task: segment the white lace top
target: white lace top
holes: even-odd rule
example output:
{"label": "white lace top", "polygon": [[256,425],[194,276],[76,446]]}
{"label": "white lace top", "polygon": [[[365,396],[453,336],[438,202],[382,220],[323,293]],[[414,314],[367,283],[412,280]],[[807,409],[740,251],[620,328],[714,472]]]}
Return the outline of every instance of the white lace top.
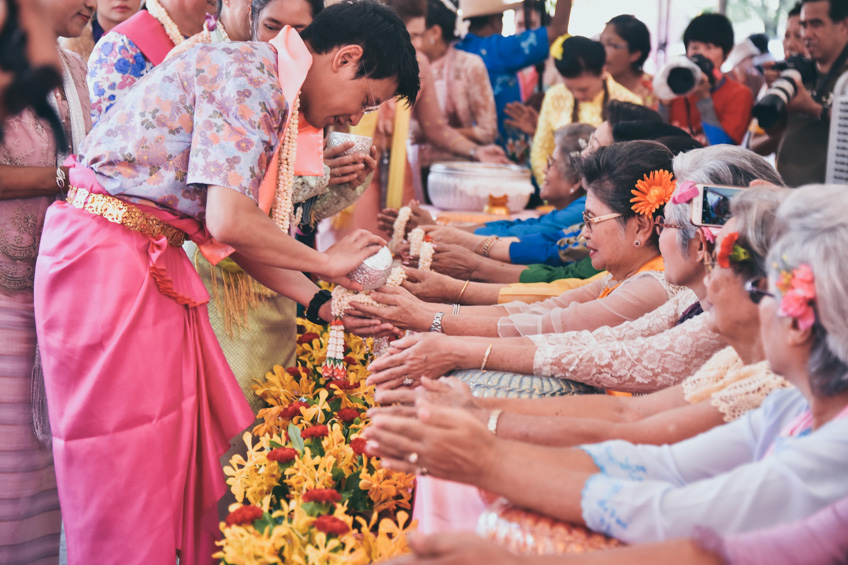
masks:
{"label": "white lace top", "polygon": [[602,300],[598,298],[605,289],[619,284],[610,275],[541,302],[530,304],[518,301],[503,304],[509,314],[499,320],[498,329],[500,337],[513,337],[568,332],[582,330],[592,330],[605,326],[616,326],[624,322],[635,320],[654,310],[685,289],[667,283],[662,271],[644,271],[624,281]]}
{"label": "white lace top", "polygon": [[534,359],[534,374],[569,379],[600,387],[635,393],[653,392],[676,384],[695,373],[699,368],[726,344],[709,326],[709,313],[700,314],[680,325],[675,325],[685,310],[696,302],[697,298],[691,290],[686,289],[677,293],[663,305],[634,321],[623,323],[615,327],[603,327],[593,331],[570,332],[559,334],[528,336],[537,347]]}

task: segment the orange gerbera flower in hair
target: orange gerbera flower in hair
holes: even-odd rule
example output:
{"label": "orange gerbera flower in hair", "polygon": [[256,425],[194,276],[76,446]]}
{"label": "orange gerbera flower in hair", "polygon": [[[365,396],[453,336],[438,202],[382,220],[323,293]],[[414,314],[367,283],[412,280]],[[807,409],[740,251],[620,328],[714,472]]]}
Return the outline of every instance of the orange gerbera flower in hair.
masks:
{"label": "orange gerbera flower in hair", "polygon": [[631,199],[632,205],[632,209],[635,213],[647,216],[651,216],[655,211],[667,203],[671,198],[676,186],[672,173],[665,170],[657,170],[645,175],[644,178],[636,183],[636,188],[631,192],[635,197]]}

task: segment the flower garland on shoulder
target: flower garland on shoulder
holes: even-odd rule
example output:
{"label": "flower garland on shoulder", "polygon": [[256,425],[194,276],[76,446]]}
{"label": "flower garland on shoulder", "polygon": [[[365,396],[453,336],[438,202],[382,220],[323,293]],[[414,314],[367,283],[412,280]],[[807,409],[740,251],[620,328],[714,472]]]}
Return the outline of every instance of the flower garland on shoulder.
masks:
{"label": "flower garland on shoulder", "polygon": [[669,202],[676,187],[676,183],[671,172],[661,169],[644,175],[642,180],[637,181],[635,189],[631,191],[634,196],[631,200],[632,205],[632,209],[635,213],[649,217],[657,210]]}
{"label": "flower garland on shoulder", "polygon": [[283,145],[279,152],[279,166],[272,214],[272,218],[284,233],[288,234],[291,224],[292,201],[294,178],[294,171],[297,147],[297,135],[299,124],[299,118],[300,96],[298,95],[292,107],[290,120],[284,136]]}
{"label": "flower garland on shoulder", "polygon": [[795,318],[801,330],[808,330],[814,325],[816,317],[815,310],[815,301],[816,295],[814,274],[808,264],[802,264],[791,270],[785,269],[781,270],[776,285],[782,296],[779,311],[779,315]]}
{"label": "flower garland on shoulder", "polygon": [[149,14],[161,24],[172,43],[176,46],[183,42],[185,39],[179,28],[158,0],[147,0],[145,6]]}

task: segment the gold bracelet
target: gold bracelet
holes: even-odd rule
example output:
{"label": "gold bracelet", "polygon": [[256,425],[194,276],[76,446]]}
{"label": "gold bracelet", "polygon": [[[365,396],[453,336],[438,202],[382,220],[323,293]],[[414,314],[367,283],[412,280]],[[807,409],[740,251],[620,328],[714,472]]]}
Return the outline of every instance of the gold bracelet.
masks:
{"label": "gold bracelet", "polygon": [[488,258],[493,244],[499,237],[494,235],[488,238],[484,243],[481,253],[482,256]]}
{"label": "gold bracelet", "polygon": [[482,372],[486,372],[485,368],[490,354],[493,348],[494,343],[490,343],[487,348],[484,355],[480,370]]}
{"label": "gold bracelet", "polygon": [[467,279],[462,287],[462,288],[456,301],[457,304],[459,304],[470,282],[470,278],[468,281]]}

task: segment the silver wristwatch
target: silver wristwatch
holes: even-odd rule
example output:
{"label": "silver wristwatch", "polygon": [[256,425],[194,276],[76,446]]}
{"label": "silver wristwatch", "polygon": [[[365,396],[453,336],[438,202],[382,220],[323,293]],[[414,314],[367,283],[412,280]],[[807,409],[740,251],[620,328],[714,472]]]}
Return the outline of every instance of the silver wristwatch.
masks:
{"label": "silver wristwatch", "polygon": [[432,332],[444,333],[442,328],[442,324],[441,320],[445,314],[444,312],[437,312],[434,317],[431,325],[429,331]]}

